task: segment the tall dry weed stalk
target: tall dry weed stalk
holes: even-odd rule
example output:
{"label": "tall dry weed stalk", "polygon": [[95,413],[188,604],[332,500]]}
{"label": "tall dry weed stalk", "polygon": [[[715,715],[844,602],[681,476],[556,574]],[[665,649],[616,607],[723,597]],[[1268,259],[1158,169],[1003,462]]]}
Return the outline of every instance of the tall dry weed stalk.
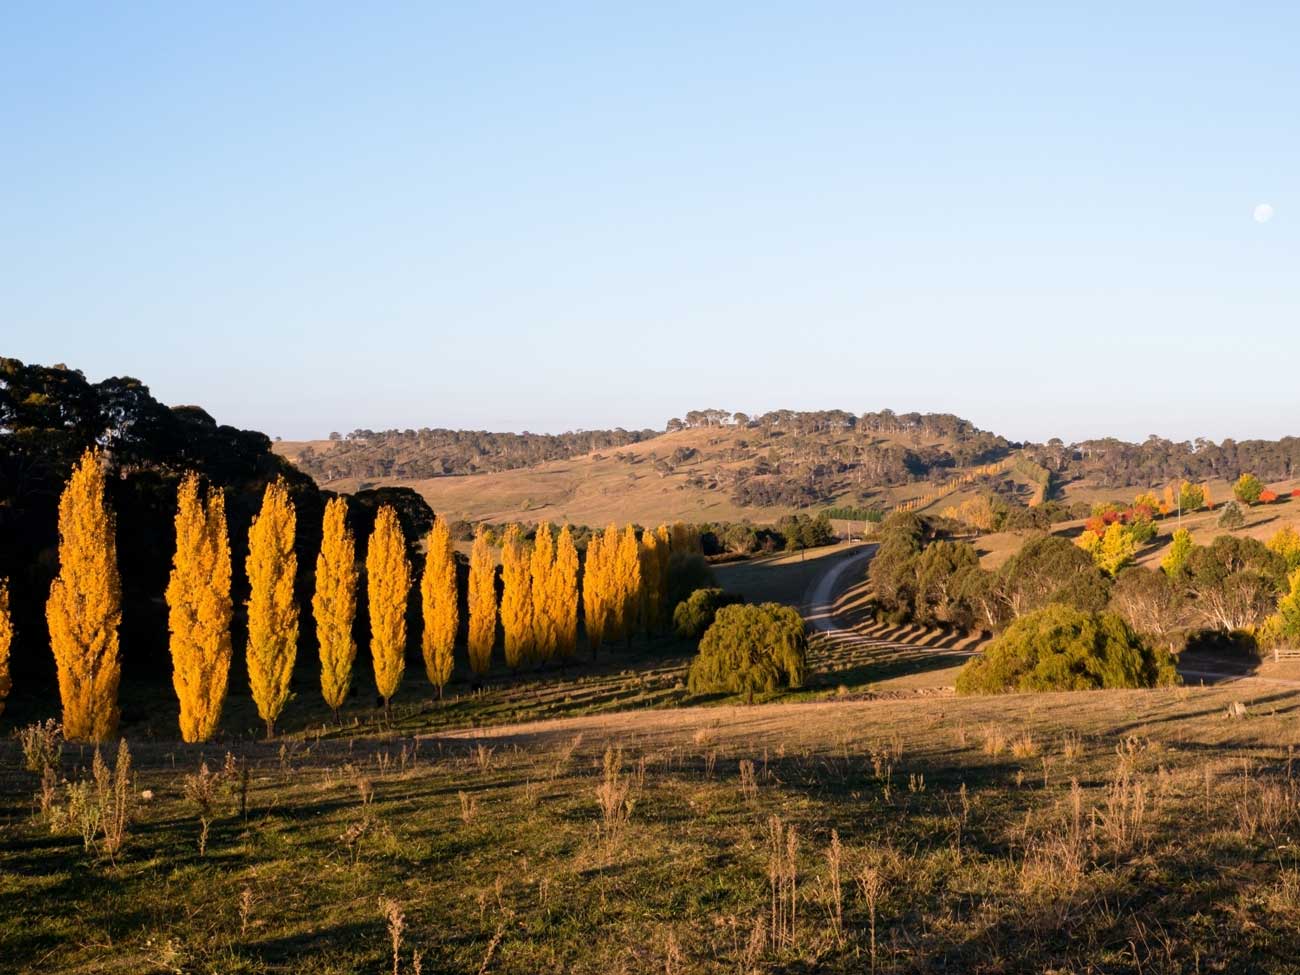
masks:
{"label": "tall dry weed stalk", "polygon": [[739,764],[739,777],[742,794],[747,801],[752,803],[756,801],[759,789],[757,775],[754,762],[748,759],[742,759]]}
{"label": "tall dry weed stalk", "polygon": [[604,753],[602,778],[595,791],[597,801],[606,833],[611,835],[619,830],[629,820],[636,798],[631,795],[632,784],[629,776],[623,772],[623,751],[608,745]]}
{"label": "tall dry weed stalk", "polygon": [[795,826],[785,824],[779,816],[773,815],[767,823],[768,855],[767,871],[770,891],[770,909],[769,940],[775,948],[790,948],[796,944],[798,894],[797,887],[798,879],[797,860],[799,840]]}

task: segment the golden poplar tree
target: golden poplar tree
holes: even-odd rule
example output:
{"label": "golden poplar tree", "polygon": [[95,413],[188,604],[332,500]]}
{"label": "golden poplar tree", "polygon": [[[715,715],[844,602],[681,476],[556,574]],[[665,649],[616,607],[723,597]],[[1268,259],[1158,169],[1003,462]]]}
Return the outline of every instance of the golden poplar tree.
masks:
{"label": "golden poplar tree", "polygon": [[532,600],[532,641],[535,655],[542,662],[550,661],[556,654],[558,643],[558,631],[559,609],[557,601],[559,595],[554,586],[555,560],[555,543],[549,523],[543,522],[538,525],[530,565],[530,577]]}
{"label": "golden poplar tree", "polygon": [[456,567],[449,523],[440,513],[436,518],[428,540],[425,567],[421,582],[421,595],[423,626],[422,649],[426,672],[431,683],[437,687],[440,699],[453,670],[453,651],[459,620],[458,613]]}
{"label": "golden poplar tree", "polygon": [[647,633],[654,633],[659,630],[662,597],[659,547],[660,543],[658,535],[653,531],[647,528],[641,535],[640,562],[641,590],[641,616],[642,624]]}
{"label": "golden poplar tree", "polygon": [[500,612],[503,632],[505,661],[512,671],[529,660],[532,654],[533,614],[529,557],[524,547],[521,527],[517,524],[510,524],[507,529],[502,544],[501,559],[503,589]]}
{"label": "golden poplar tree", "polygon": [[497,612],[495,582],[495,564],[484,528],[481,524],[476,531],[470,561],[468,600],[469,619],[468,652],[471,667],[475,674],[482,676],[487,673],[491,665],[491,654],[495,638]]}
{"label": "golden poplar tree", "polygon": [[296,656],[298,632],[298,609],[294,596],[297,561],[294,545],[296,530],[296,515],[284,479],[278,478],[265,489],[261,510],[250,527],[246,572],[249,580],[247,665],[251,690],[260,715],[266,724],[267,738],[274,737],[274,725],[289,697],[290,681]]}
{"label": "golden poplar tree", "polygon": [[656,552],[658,559],[660,610],[660,616],[658,624],[662,629],[666,629],[674,607],[668,605],[669,582],[671,559],[671,538],[669,526],[663,523],[655,531],[658,541]]}
{"label": "golden poplar tree", "polygon": [[3,714],[5,701],[12,688],[10,669],[10,649],[14,632],[9,607],[9,594],[7,580],[0,578],[0,715]]}
{"label": "golden poplar tree", "polygon": [[176,545],[166,596],[169,612],[170,649],[173,665],[173,684],[180,703],[179,727],[184,742],[207,742],[217,728],[226,696],[232,652],[230,625],[233,608],[230,593],[232,569],[223,492],[210,487],[201,499],[198,476],[191,472],[180,483],[175,521]]}
{"label": "golden poplar tree", "polygon": [[356,608],[358,573],[354,536],[347,524],[348,505],[345,497],[336,497],[327,502],[324,513],[321,548],[316,561],[315,588],[312,602],[321,666],[321,682],[322,696],[338,722],[340,710],[351,688],[353,668],[357,649],[353,631]]}
{"label": "golden poplar tree", "polygon": [[642,584],[640,554],[640,544],[635,526],[629,522],[620,537],[617,562],[618,586],[618,610],[621,636],[630,641],[637,627],[642,595]]}
{"label": "golden poplar tree", "polygon": [[570,527],[566,524],[561,531],[556,544],[554,565],[550,575],[550,601],[554,614],[556,655],[562,659],[571,659],[576,652],[578,603],[578,578],[579,562]]}
{"label": "golden poplar tree", "polygon": [[584,616],[584,627],[588,643],[594,656],[605,639],[608,620],[608,602],[606,593],[607,577],[606,565],[608,560],[603,539],[599,532],[592,532],[586,549],[582,577],[582,597]]}
{"label": "golden poplar tree", "polygon": [[51,646],[57,665],[65,737],[76,740],[107,741],[115,732],[119,718],[117,697],[120,674],[119,639],[121,592],[116,558],[115,519],[105,500],[106,462],[102,452],[87,449],[74,469],[59,502],[59,573],[51,585],[46,610]]}
{"label": "golden poplar tree", "polygon": [[396,512],[390,505],[381,505],[367,548],[366,563],[368,605],[370,625],[370,645],[377,691],[384,701],[385,715],[391,714],[390,704],[404,674],[406,641],[406,611],[410,588],[410,565],[406,553],[406,543]]}
{"label": "golden poplar tree", "polygon": [[671,550],[675,552],[693,552],[698,553],[700,549],[699,535],[691,530],[689,526],[682,522],[675,522],[671,527]]}

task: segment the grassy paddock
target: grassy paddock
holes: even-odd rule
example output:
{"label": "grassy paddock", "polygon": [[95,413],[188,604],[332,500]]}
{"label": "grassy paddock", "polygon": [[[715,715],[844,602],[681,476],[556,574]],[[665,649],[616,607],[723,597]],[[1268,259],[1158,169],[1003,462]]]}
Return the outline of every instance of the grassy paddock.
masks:
{"label": "grassy paddock", "polygon": [[[498,728],[237,745],[203,812],[200,762],[222,768],[226,748],[134,742],[133,812],[123,846],[113,857],[39,811],[39,777],[25,770],[17,743],[4,742],[0,780],[0,970],[19,972],[384,972],[396,970],[434,972],[511,972],[1296,971],[1300,931],[1300,788],[1293,776],[1297,691],[1227,688],[699,708],[582,716]],[[67,745],[58,774],[83,777],[91,752]]]}

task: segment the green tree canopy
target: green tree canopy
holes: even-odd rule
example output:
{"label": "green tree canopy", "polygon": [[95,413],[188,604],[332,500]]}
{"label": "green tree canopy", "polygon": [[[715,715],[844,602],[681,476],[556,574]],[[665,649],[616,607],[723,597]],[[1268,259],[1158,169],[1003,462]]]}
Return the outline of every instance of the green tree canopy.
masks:
{"label": "green tree canopy", "polygon": [[755,694],[772,692],[782,685],[794,688],[802,686],[807,670],[807,644],[804,619],[792,608],[774,603],[758,605],[734,605],[721,608],[700,643],[699,653],[689,670],[688,683],[691,694],[732,693],[742,695],[751,702]]}
{"label": "green tree canopy", "polygon": [[1016,620],[977,657],[971,660],[957,676],[956,692],[964,694],[1149,687],[1173,684],[1178,680],[1171,656],[1163,649],[1150,647],[1116,612],[1088,613],[1066,605],[1054,604]]}

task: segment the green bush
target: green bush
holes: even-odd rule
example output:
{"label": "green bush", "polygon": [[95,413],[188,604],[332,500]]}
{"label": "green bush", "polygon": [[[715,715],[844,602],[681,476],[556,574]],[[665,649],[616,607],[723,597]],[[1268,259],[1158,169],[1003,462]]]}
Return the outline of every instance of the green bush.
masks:
{"label": "green bush", "polygon": [[673,624],[677,637],[688,640],[699,640],[713,623],[718,610],[725,606],[736,604],[744,601],[742,596],[726,592],[718,588],[697,589],[685,600],[678,603],[673,612]]}
{"label": "green bush", "polygon": [[807,670],[807,645],[804,620],[794,609],[775,603],[766,603],[759,605],[732,605],[721,608],[700,642],[699,652],[689,671],[688,684],[691,694],[733,693],[741,695],[750,703],[756,693],[770,693],[783,685],[795,688],[802,686]]}
{"label": "green bush", "polygon": [[1173,684],[1178,680],[1171,655],[1163,649],[1150,647],[1120,616],[1112,612],[1088,613],[1063,604],[1054,604],[1016,620],[977,657],[971,660],[958,675],[955,688],[959,694],[1150,687]]}

